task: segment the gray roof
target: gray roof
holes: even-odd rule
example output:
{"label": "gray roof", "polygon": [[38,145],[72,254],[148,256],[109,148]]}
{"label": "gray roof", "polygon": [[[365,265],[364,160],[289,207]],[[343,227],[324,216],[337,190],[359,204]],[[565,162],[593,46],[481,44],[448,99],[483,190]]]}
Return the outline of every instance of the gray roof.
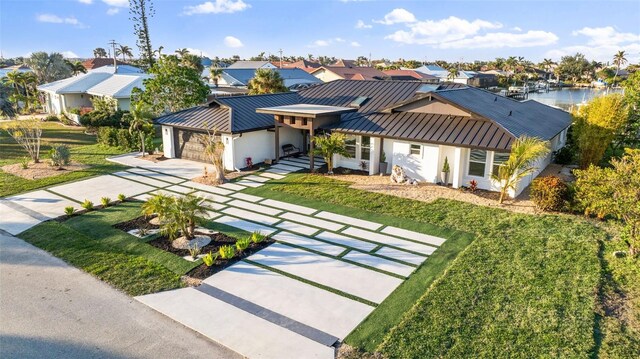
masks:
{"label": "gray roof", "polygon": [[272,65],[269,61],[245,61],[241,60],[233,63],[226,67],[229,69],[255,69],[265,67],[272,68],[276,66]]}
{"label": "gray roof", "polygon": [[[289,69],[271,69],[274,71],[278,72],[284,81],[284,85],[288,88],[299,84],[319,84],[323,82],[319,79],[303,70],[296,68],[291,68]],[[225,82],[230,86],[248,86],[250,80],[254,78],[255,76],[256,69],[227,68],[223,70],[222,75],[221,75]]]}

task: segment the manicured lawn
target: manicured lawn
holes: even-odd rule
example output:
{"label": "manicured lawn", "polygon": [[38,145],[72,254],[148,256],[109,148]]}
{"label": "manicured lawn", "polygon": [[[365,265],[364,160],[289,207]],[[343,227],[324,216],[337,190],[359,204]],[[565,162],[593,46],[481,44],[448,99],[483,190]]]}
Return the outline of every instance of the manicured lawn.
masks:
{"label": "manicured lawn", "polygon": [[[67,127],[55,122],[42,122],[43,132],[41,150],[41,159],[46,160],[48,156],[48,152],[52,144],[66,144],[71,148],[72,160],[92,166],[86,169],[67,173],[57,176],[34,180],[30,180],[0,171],[0,196],[6,196],[65,182],[72,181],[91,176],[118,171],[127,167],[108,161],[104,158],[123,153],[120,149],[97,145],[95,136],[84,134],[84,127]],[[20,162],[27,154],[25,150],[11,138],[3,128],[8,122],[0,124],[0,167],[6,165]]]}
{"label": "manicured lawn", "polygon": [[[608,280],[601,275],[603,264],[602,245],[608,251],[607,233],[578,217],[550,215],[540,216],[516,214],[503,210],[447,200],[428,203],[347,188],[348,183],[317,175],[294,174],[281,181],[273,181],[257,189],[249,189],[244,192],[300,203],[320,203],[327,207],[351,211],[350,215],[365,212],[392,217],[411,223],[412,229],[435,226],[473,233],[476,239],[452,261],[443,260],[431,275],[435,281],[425,274],[426,285],[419,286],[420,292],[416,297],[410,279],[401,289],[408,285],[412,290],[405,296],[395,292],[359,327],[346,339],[347,343],[371,352],[379,351],[392,358],[467,357],[616,357],[613,353],[630,352],[627,346],[613,344],[620,341],[633,342],[635,336],[615,318],[598,319],[596,314],[600,309],[598,293],[603,282]],[[628,281],[638,278],[638,272],[633,272],[629,264],[619,274]],[[612,320],[611,329],[600,334],[600,327]],[[395,303],[399,303],[406,310],[394,312]],[[449,239],[441,250],[457,241]],[[419,278],[425,265],[411,279]]]}

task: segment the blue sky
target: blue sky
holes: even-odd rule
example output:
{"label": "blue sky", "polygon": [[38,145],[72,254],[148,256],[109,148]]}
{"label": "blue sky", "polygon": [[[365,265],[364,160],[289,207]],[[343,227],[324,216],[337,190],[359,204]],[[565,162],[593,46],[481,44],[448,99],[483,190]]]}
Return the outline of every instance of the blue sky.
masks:
{"label": "blue sky", "polygon": [[[348,58],[371,54],[373,58],[433,60],[485,60],[497,57],[523,56],[537,62],[545,57],[558,58],[578,51],[600,61],[609,61],[616,50],[626,50],[629,61],[640,62],[640,1],[561,1],[375,1],[353,0],[154,0],[156,14],[149,23],[153,47],[163,46],[167,53],[179,48],[188,48],[203,55],[226,57],[236,54],[246,58],[261,52],[276,53],[280,48],[288,55],[323,55]],[[137,55],[132,23],[128,19],[128,0],[0,0],[0,49],[5,57],[23,56],[33,51],[57,51],[71,57],[91,57],[93,48],[104,47],[112,39],[132,47]]]}

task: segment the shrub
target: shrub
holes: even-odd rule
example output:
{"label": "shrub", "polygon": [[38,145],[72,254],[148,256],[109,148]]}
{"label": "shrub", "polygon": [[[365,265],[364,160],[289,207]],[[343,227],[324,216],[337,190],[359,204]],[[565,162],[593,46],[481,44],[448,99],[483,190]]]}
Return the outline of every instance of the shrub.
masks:
{"label": "shrub", "polygon": [[189,248],[189,252],[192,259],[196,260],[198,256],[201,252],[201,250],[197,243],[195,243],[194,246]]}
{"label": "shrub", "polygon": [[120,202],[124,202],[126,199],[126,195],[122,193],[119,193],[117,197]]}
{"label": "shrub", "polygon": [[219,256],[223,259],[230,259],[234,257],[236,253],[235,247],[230,245],[224,245],[226,246],[221,246],[219,249]]}
{"label": "shrub", "polygon": [[111,202],[111,199],[108,197],[101,197],[101,203],[102,207],[108,207]]}
{"label": "shrub", "polygon": [[93,202],[87,199],[86,198],[82,204],[81,203],[82,208],[83,208],[90,211],[91,210],[95,207],[94,206]]}
{"label": "shrub", "polygon": [[23,169],[28,169],[29,165],[30,159],[29,157],[23,157],[20,162],[22,170]]}
{"label": "shrub", "polygon": [[478,182],[475,180],[471,180],[469,183],[469,188],[471,192],[475,192],[476,191],[478,186]]}
{"label": "shrub", "polygon": [[241,253],[242,252],[248,248],[251,242],[251,239],[249,238],[245,238],[237,240],[236,245],[237,250]]}
{"label": "shrub", "polygon": [[49,152],[50,158],[50,162],[51,166],[59,168],[70,163],[70,159],[71,155],[68,145],[53,145]]}
{"label": "shrub", "polygon": [[45,117],[44,121],[49,122],[55,122],[59,121],[59,118],[55,115],[47,115],[49,116]]}
{"label": "shrub", "polygon": [[64,210],[66,215],[69,216],[73,215],[73,214],[75,211],[74,207],[70,206],[66,206]]}
{"label": "shrub", "polygon": [[97,131],[97,139],[98,143],[108,146],[113,147],[117,147],[124,150],[133,150],[137,149],[138,145],[138,140],[135,134],[132,135],[127,129],[120,129],[112,127],[99,127]]}
{"label": "shrub", "polygon": [[250,238],[253,243],[259,243],[265,240],[266,238],[265,234],[264,236],[260,231],[254,231],[251,235],[251,237]]}
{"label": "shrub", "polygon": [[81,112],[80,108],[75,107],[73,108],[68,109],[68,112],[72,114],[80,115],[81,113]]}
{"label": "shrub", "polygon": [[554,162],[558,164],[565,165],[571,164],[574,162],[575,156],[575,148],[572,146],[567,146],[563,147],[554,153]]}
{"label": "shrub", "polygon": [[204,263],[207,267],[211,267],[217,259],[219,255],[217,252],[215,255],[210,251],[209,253],[202,257]]}
{"label": "shrub", "polygon": [[95,110],[80,116],[80,124],[87,127],[91,127],[95,128],[100,127],[128,128],[128,120],[122,118],[126,112],[120,111],[109,112],[101,110]]}
{"label": "shrub", "polygon": [[569,197],[569,188],[563,180],[555,176],[546,176],[534,179],[531,185],[531,189],[530,196],[537,208],[546,211],[558,211],[563,209],[567,205]]}

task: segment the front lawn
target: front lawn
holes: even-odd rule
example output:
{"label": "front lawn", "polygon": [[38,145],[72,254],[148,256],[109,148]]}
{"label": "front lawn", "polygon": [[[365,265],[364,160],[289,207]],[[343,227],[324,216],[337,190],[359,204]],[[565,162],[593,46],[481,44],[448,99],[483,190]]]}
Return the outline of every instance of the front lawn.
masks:
{"label": "front lawn", "polygon": [[[90,166],[89,168],[60,175],[36,180],[31,180],[10,174],[0,170],[0,196],[6,196],[66,182],[77,180],[86,177],[118,171],[127,167],[105,160],[107,157],[123,153],[123,151],[116,148],[103,146],[96,143],[96,137],[92,135],[85,135],[85,127],[73,127],[54,122],[42,122],[43,129],[41,151],[41,160],[47,160],[48,152],[52,144],[65,144],[70,147],[72,160]],[[0,167],[10,164],[19,163],[28,153],[11,137],[3,127],[11,122],[0,123]]]}
{"label": "front lawn", "polygon": [[[604,319],[597,317],[602,308],[598,294],[608,279],[602,273],[604,252],[610,251],[606,232],[578,217],[552,215],[538,216],[511,213],[507,211],[448,200],[440,200],[428,203],[348,188],[348,183],[317,175],[294,174],[281,181],[272,181],[259,188],[249,189],[244,192],[299,203],[311,203],[351,210],[351,215],[363,211],[394,217],[411,223],[415,229],[425,226],[436,226],[474,233],[477,238],[454,261],[443,263],[447,270],[438,272],[439,278],[422,286],[419,301],[412,297],[390,297],[368,318],[346,338],[345,342],[367,351],[379,351],[392,358],[465,357],[559,357],[617,356],[610,353],[632,353],[636,346],[616,345],[620,341],[633,344],[634,333],[613,318],[613,330],[601,330],[610,317],[603,313]],[[408,310],[383,316],[389,300],[400,303]],[[623,276],[629,283],[634,274],[627,266]],[[389,325],[381,325],[382,317]]]}

